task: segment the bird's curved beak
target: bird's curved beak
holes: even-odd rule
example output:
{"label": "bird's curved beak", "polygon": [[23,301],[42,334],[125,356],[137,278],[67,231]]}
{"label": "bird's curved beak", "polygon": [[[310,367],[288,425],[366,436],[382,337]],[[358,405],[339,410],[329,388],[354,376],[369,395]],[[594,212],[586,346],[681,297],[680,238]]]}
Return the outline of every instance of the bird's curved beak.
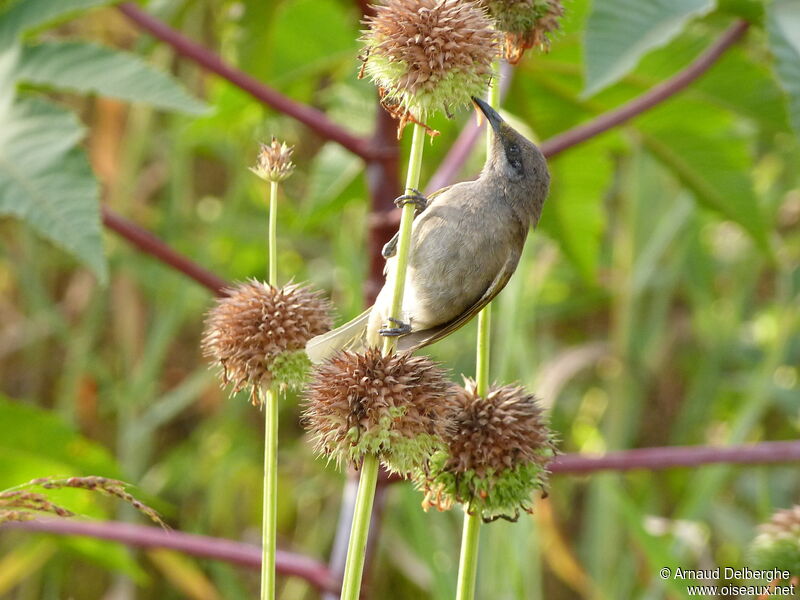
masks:
{"label": "bird's curved beak", "polygon": [[472,100],[485,116],[496,134],[500,134],[500,126],[504,121],[496,111],[487,103],[481,99],[476,97],[472,97]]}

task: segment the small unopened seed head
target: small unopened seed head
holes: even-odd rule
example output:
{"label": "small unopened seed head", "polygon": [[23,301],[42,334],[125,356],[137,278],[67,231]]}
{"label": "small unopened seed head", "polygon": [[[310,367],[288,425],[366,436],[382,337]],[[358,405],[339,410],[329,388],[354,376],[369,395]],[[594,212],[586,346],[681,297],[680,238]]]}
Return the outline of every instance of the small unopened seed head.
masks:
{"label": "small unopened seed head", "polygon": [[304,351],[307,340],[329,330],[332,324],[330,303],[317,292],[303,285],[292,284],[279,288],[252,279],[226,291],[226,296],[219,299],[207,316],[202,344],[204,354],[221,368],[221,376],[224,384],[232,384],[234,393],[250,385],[255,404],[257,388],[274,385],[295,387],[300,383],[308,361]]}
{"label": "small unopened seed head", "polygon": [[776,512],[769,521],[759,527],[759,534],[752,543],[750,554],[753,567],[759,569],[776,569],[789,571],[792,577],[800,577],[800,505],[794,507]]}
{"label": "small unopened seed head", "polygon": [[560,0],[484,0],[485,5],[494,19],[497,29],[505,34],[504,55],[510,63],[515,64],[520,60],[526,50],[535,47],[545,50],[549,49],[551,34],[558,30],[560,17],[565,13]]}
{"label": "small unopened seed head", "polygon": [[396,104],[422,118],[431,110],[442,109],[449,113],[451,108],[470,103],[471,97],[484,95],[491,73],[491,66],[498,53],[498,44],[491,20],[477,1],[469,0],[388,0],[382,5],[376,5],[374,14],[364,21],[368,27],[362,38],[365,48],[362,58],[364,62],[363,70],[378,86],[388,105]]}
{"label": "small unopened seed head", "polygon": [[520,510],[530,512],[532,508],[532,495],[537,489],[544,492],[547,476],[547,467],[555,452],[552,436],[535,397],[520,387],[512,386],[492,387],[485,399],[477,395],[475,381],[466,378],[464,388],[459,388],[449,398],[447,415],[448,423],[444,436],[446,449],[433,455],[418,482],[425,493],[424,508],[434,506],[442,510],[448,509],[455,502],[463,503],[471,514],[478,513],[487,521],[499,518],[516,519]]}
{"label": "small unopened seed head", "polygon": [[358,467],[366,455],[376,455],[390,471],[405,474],[419,467],[435,449],[441,447],[440,437],[444,428],[443,414],[446,398],[452,387],[443,370],[426,357],[414,357],[409,354],[395,354],[384,356],[378,349],[370,348],[363,353],[341,352],[315,368],[305,397],[304,424],[312,439],[316,451],[341,465],[346,462]]}
{"label": "small unopened seed head", "polygon": [[260,148],[256,166],[249,169],[263,180],[273,182],[281,182],[290,176],[294,169],[294,165],[291,160],[291,158],[294,148],[283,143],[279,143],[277,139],[273,137],[270,145],[260,144]]}

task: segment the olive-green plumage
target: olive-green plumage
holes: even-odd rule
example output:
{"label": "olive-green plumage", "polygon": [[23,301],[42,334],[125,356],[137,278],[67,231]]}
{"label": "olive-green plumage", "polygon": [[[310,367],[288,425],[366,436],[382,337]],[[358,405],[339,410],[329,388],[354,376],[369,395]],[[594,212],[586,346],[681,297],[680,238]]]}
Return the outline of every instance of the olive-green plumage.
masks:
{"label": "olive-green plumage", "polygon": [[[550,178],[545,158],[534,144],[512,128],[485,102],[474,99],[494,130],[493,145],[478,179],[453,185],[436,192],[429,197],[427,207],[414,221],[402,315],[402,320],[411,326],[411,332],[398,337],[398,350],[411,350],[434,343],[464,325],[498,294],[507,283],[517,266],[529,228],[537,224],[549,189]],[[357,318],[335,330],[310,340],[306,348],[312,361],[320,362],[342,348],[359,350],[366,346],[378,346],[382,342],[379,330],[387,325],[394,282],[396,258],[390,257],[386,264],[387,279],[373,306]]]}

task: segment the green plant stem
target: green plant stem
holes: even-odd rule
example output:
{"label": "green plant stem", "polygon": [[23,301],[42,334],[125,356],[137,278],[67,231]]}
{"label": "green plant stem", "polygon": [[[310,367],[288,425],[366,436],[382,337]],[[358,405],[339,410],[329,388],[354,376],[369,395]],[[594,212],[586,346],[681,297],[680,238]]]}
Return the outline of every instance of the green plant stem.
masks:
{"label": "green plant stem", "polygon": [[277,211],[278,185],[278,181],[270,181],[270,188],[269,224],[268,245],[269,275],[269,284],[273,286],[277,286]]}
{"label": "green plant stem", "polygon": [[[491,302],[478,315],[477,351],[476,360],[476,392],[483,397],[488,393],[489,387],[490,342],[491,320]],[[496,61],[493,66],[493,77],[489,87],[487,101],[494,109],[499,109],[500,99],[500,75],[499,62]],[[486,156],[490,156],[494,140],[493,129],[487,125],[486,148]]]}
{"label": "green plant stem", "polygon": [[[365,558],[366,546],[378,474],[379,462],[375,455],[366,455],[362,465],[346,560],[341,600],[357,600],[359,596]],[[395,280],[395,285],[392,298],[391,315],[397,319],[401,318],[403,299],[411,238],[411,228],[414,216],[414,204],[405,204],[403,209],[400,223]],[[406,183],[407,192],[418,188],[420,176],[425,135],[425,129],[415,123],[413,133]],[[383,349],[384,355],[393,352],[396,346],[396,338],[387,336],[384,340]]]}
{"label": "green plant stem", "polygon": [[349,542],[341,595],[341,600],[358,600],[360,592],[370,522],[379,469],[379,463],[376,455],[367,455],[362,464]]}
{"label": "green plant stem", "polygon": [[465,508],[460,559],[459,566],[456,600],[472,600],[475,596],[480,526],[481,521],[478,513],[470,515]]}
{"label": "green plant stem", "polygon": [[[395,280],[391,308],[391,316],[396,319],[402,318],[402,305],[411,239],[411,234],[415,208],[413,204],[408,204],[403,206],[399,232]],[[410,151],[405,190],[410,193],[419,187],[420,176],[425,135],[425,129],[420,125],[414,124],[412,143]],[[391,352],[396,346],[396,338],[387,336],[384,340],[383,350],[384,354]]]}
{"label": "green plant stem", "polygon": [[[478,559],[478,544],[481,519],[479,513],[471,514],[465,510],[463,527],[457,591],[457,600],[470,600],[474,599]],[[491,311],[491,302],[478,314],[478,324],[476,362],[476,391],[479,396],[485,397],[489,391]],[[499,63],[495,62],[493,69],[493,78],[488,91],[488,103],[494,108],[499,108],[500,100]],[[493,133],[491,127],[487,127],[486,149],[487,157],[491,151],[493,142]]]}
{"label": "green plant stem", "polygon": [[[263,390],[262,407],[264,411],[265,423],[262,524],[261,600],[271,600],[275,598],[275,575],[277,520],[277,461],[278,439],[278,400],[276,392],[271,389]],[[277,287],[277,212],[278,182],[270,181],[268,242],[269,284]]]}
{"label": "green plant stem", "polygon": [[266,390],[263,399],[263,406],[265,417],[265,433],[263,499],[262,516],[262,554],[261,577],[261,600],[275,599],[276,526],[277,522],[277,459],[278,437],[278,399],[274,390]]}
{"label": "green plant stem", "polygon": [[[476,392],[483,397],[488,393],[489,385],[490,343],[491,317],[491,302],[478,315],[477,351],[476,360]],[[498,110],[500,103],[500,75],[499,62],[495,61],[493,68],[493,77],[489,86],[487,100],[489,105]],[[494,139],[492,128],[487,125],[486,148],[486,156],[490,155]]]}

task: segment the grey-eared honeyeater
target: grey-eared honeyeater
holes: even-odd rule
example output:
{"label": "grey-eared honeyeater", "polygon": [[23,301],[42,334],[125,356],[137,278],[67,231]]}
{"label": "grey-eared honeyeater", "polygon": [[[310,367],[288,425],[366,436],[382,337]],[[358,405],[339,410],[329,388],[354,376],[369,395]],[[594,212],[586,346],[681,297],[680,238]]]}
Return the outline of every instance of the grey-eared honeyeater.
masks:
{"label": "grey-eared honeyeater", "polygon": [[493,130],[493,142],[482,171],[476,180],[458,183],[434,192],[426,199],[415,193],[402,196],[395,201],[399,206],[412,201],[417,205],[417,215],[413,223],[407,277],[400,321],[390,321],[391,296],[394,287],[397,235],[384,248],[386,281],[373,306],[345,325],[310,340],[305,348],[312,362],[320,362],[341,349],[361,350],[367,346],[380,346],[382,335],[398,335],[398,351],[412,350],[434,343],[466,324],[503,289],[516,269],[529,229],[536,226],[549,190],[550,176],[545,158],[537,146],[506,123],[495,110],[482,100],[473,98]]}

